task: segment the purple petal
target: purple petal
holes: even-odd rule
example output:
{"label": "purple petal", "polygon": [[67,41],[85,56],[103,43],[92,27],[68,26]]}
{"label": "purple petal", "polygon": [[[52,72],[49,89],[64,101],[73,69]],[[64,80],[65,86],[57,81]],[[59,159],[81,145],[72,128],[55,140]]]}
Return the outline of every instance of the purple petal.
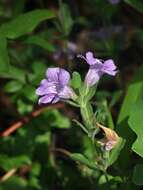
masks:
{"label": "purple petal", "polygon": [[55,68],[49,68],[46,73],[47,78],[49,82],[52,82],[59,83],[59,85],[63,86],[67,85],[70,79],[70,75],[69,72],[68,72],[64,69],[58,68],[59,67]]}
{"label": "purple petal", "polygon": [[59,72],[60,68],[56,67],[57,68],[48,68],[46,72],[46,76],[49,82],[57,82],[58,84],[59,80]]}
{"label": "purple petal", "polygon": [[56,103],[61,100],[60,99],[60,98],[56,95],[52,101],[51,103]]}
{"label": "purple petal", "polygon": [[70,75],[69,72],[63,69],[60,69],[59,74],[59,82],[61,86],[63,86],[67,85],[70,79]]}
{"label": "purple petal", "polygon": [[106,73],[110,75],[115,76],[117,72],[116,70],[116,66],[113,61],[114,60],[110,59],[106,61],[105,61],[101,70],[103,73]]}
{"label": "purple petal", "polygon": [[52,103],[55,103],[55,101],[56,100],[56,102],[60,100],[59,99],[55,99],[56,98],[55,94],[48,94],[40,98],[38,103],[40,104],[44,104],[51,103],[53,100],[54,102]]}
{"label": "purple petal", "polygon": [[99,70],[100,72],[103,67],[103,64],[100,62],[96,62],[96,64],[90,66],[90,69],[93,69],[97,71],[98,72]]}
{"label": "purple petal", "polygon": [[116,145],[117,141],[111,141],[113,140],[109,141],[105,144],[105,150],[108,151],[112,150],[115,145]]}
{"label": "purple petal", "polygon": [[87,52],[86,55],[86,59],[88,64],[90,65],[94,65],[96,63],[96,59],[94,57],[92,52]]}
{"label": "purple petal", "polygon": [[43,85],[47,83],[49,81],[47,79],[43,79],[42,81],[41,79],[40,85]]}
{"label": "purple petal", "polygon": [[62,89],[61,90],[58,95],[60,96],[58,97],[65,99],[69,99],[73,97],[74,96],[74,92],[73,91],[70,87],[66,86]]}
{"label": "purple petal", "polygon": [[102,64],[102,60],[95,58],[94,57],[92,52],[87,52],[86,55],[86,57],[82,56],[84,55],[79,55],[76,57],[84,59],[90,66],[92,66],[96,64]]}
{"label": "purple petal", "polygon": [[57,94],[57,92],[56,85],[54,83],[50,82],[49,82],[45,79],[41,81],[41,85],[36,89],[36,94],[40,96],[47,94]]}
{"label": "purple petal", "polygon": [[89,69],[86,75],[85,80],[85,84],[88,86],[92,86],[96,84],[99,80],[101,75],[100,76],[99,72],[96,71],[98,70],[93,69]]}
{"label": "purple petal", "polygon": [[89,65],[94,65],[96,61],[97,60],[93,57],[93,53],[92,52],[88,52],[87,51],[86,56],[85,58],[84,56],[80,54],[76,57],[84,59]]}

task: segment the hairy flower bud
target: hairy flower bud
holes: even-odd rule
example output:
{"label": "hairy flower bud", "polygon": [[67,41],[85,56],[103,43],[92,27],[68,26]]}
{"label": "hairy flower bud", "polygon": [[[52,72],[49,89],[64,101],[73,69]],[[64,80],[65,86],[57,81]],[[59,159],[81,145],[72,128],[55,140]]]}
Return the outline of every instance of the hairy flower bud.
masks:
{"label": "hairy flower bud", "polygon": [[114,146],[118,143],[119,137],[115,131],[109,128],[105,127],[102,125],[98,123],[97,122],[97,126],[104,131],[105,135],[105,138],[100,141],[100,144],[104,146],[105,148],[105,150],[109,151],[114,148]]}

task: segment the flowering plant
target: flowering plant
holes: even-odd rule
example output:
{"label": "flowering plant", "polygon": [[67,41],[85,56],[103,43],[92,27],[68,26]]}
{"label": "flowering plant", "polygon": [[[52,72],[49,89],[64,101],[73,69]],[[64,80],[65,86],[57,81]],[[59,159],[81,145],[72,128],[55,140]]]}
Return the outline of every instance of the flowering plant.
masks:
{"label": "flowering plant", "polygon": [[143,183],[143,90],[143,68],[142,64],[143,38],[142,22],[143,0],[88,0],[80,1],[52,0],[20,1],[16,0],[10,1],[1,0],[0,5],[0,88],[0,159],[0,190],[50,190],[94,190],[137,190],[142,189]]}
{"label": "flowering plant", "polygon": [[[75,80],[74,76],[70,82],[70,76],[69,72],[64,69],[60,68],[48,68],[46,72],[46,79],[43,79],[40,84],[36,91],[36,95],[42,96],[39,100],[39,104],[45,104],[49,103],[54,104],[61,100],[66,102],[73,106],[78,107],[80,111],[82,118],[82,123],[74,119],[73,121],[82,129],[89,138],[93,144],[95,150],[96,152],[98,148],[99,153],[97,153],[96,157],[91,161],[90,165],[84,162],[84,164],[90,168],[94,169],[95,168],[101,171],[105,174],[105,177],[107,177],[106,171],[109,165],[115,161],[115,158],[111,161],[112,150],[116,149],[116,151],[120,149],[123,143],[123,140],[117,134],[114,130],[109,127],[106,127],[100,124],[98,118],[97,114],[98,110],[94,111],[91,102],[91,100],[95,95],[100,78],[105,74],[113,76],[117,74],[116,66],[113,60],[111,59],[105,61],[94,57],[93,52],[87,52],[85,57],[82,55],[78,55],[78,58],[82,58],[89,65],[89,69],[85,77],[84,83],[80,80],[80,84],[78,84],[78,89],[76,85],[72,85],[72,80]],[[83,163],[82,158],[90,162],[84,155],[78,153],[74,153],[69,156],[74,160]],[[103,132],[105,137],[102,139],[98,139],[98,133]],[[98,158],[100,154],[102,154],[101,159]],[[80,79],[80,75],[78,74],[78,75]]]}

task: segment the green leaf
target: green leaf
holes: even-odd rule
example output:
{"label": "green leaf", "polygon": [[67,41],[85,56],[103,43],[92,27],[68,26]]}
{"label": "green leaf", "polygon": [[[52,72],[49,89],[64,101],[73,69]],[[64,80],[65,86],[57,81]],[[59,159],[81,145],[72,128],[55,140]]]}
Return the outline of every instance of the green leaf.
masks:
{"label": "green leaf", "polygon": [[143,1],[139,0],[124,0],[125,2],[134,8],[138,11],[142,13],[143,13]]}
{"label": "green leaf", "polygon": [[[122,167],[126,168],[130,162],[129,163],[130,157],[130,152],[131,146],[134,141],[135,137],[135,135],[128,125],[128,119],[130,112],[131,109],[135,102],[136,102],[141,99],[143,86],[143,66],[141,66],[136,73],[134,78],[133,80],[128,87],[124,100],[122,104],[120,112],[117,123],[117,131],[119,135],[120,136],[126,140],[126,144],[121,153],[120,160],[120,164],[122,164]],[[121,158],[124,157],[124,160]]]}
{"label": "green leaf", "polygon": [[53,112],[55,116],[55,120],[56,124],[55,122],[55,127],[60,128],[69,128],[70,126],[70,122],[68,118],[62,115],[61,115],[59,111],[56,110]]}
{"label": "green leaf", "polygon": [[125,142],[125,140],[121,138],[120,138],[118,143],[116,145],[112,150],[109,156],[108,165],[109,166],[113,164],[117,159],[120,153],[120,152],[124,146]]}
{"label": "green leaf", "polygon": [[9,59],[7,47],[7,41],[5,37],[2,37],[0,34],[0,76],[2,72],[3,73],[7,73],[7,72],[9,65]]}
{"label": "green leaf", "polygon": [[39,61],[35,61],[32,65],[32,71],[37,75],[43,75],[44,74],[46,69],[46,65],[44,63]]}
{"label": "green leaf", "polygon": [[7,71],[5,72],[3,71],[2,73],[0,70],[0,76],[1,78],[16,79],[22,82],[23,83],[25,83],[25,78],[26,72],[25,71],[14,66],[12,66],[10,65],[7,69]]}
{"label": "green leaf", "polygon": [[67,4],[62,3],[60,4],[59,17],[60,23],[62,27],[62,29],[64,33],[66,36],[69,35],[70,32],[72,28],[73,24],[73,20],[71,16],[70,10]]}
{"label": "green leaf", "polygon": [[57,110],[52,110],[52,111],[44,113],[44,115],[46,119],[49,123],[51,127],[57,128],[61,128],[68,129],[70,126],[70,121],[68,117],[64,116]]}
{"label": "green leaf", "polygon": [[1,183],[0,190],[10,190],[8,189],[17,190],[27,190],[30,188],[27,188],[27,183],[25,179],[20,177],[14,176],[11,177],[7,180]]}
{"label": "green leaf", "polygon": [[30,36],[28,39],[27,38],[25,42],[29,44],[32,44],[37,45],[45,49],[50,52],[54,52],[55,51],[55,47],[53,45],[43,38],[37,35],[32,35],[34,36]]}
{"label": "green leaf", "polygon": [[0,163],[1,167],[7,171],[12,169],[14,168],[18,168],[23,165],[26,164],[31,164],[31,160],[26,155],[22,155],[13,157],[10,156],[10,157],[6,155],[2,154],[0,156]]}
{"label": "green leaf", "polygon": [[29,103],[27,103],[20,99],[18,99],[17,104],[19,113],[23,115],[29,113],[33,110],[33,105],[32,105]]}
{"label": "green leaf", "polygon": [[4,87],[5,92],[12,93],[19,91],[23,86],[23,84],[19,81],[11,81],[7,83]]}
{"label": "green leaf", "polygon": [[32,63],[31,70],[32,68],[32,72],[27,74],[28,80],[31,84],[32,83],[33,86],[35,86],[39,85],[40,81],[44,78],[42,77],[45,76],[46,68],[47,70],[46,64],[43,63],[45,62],[39,61],[34,61],[36,62]]}
{"label": "green leaf", "polygon": [[51,137],[49,132],[45,132],[44,134],[40,134],[36,136],[35,141],[36,142],[41,143],[45,143],[50,142],[50,139]]}
{"label": "green leaf", "polygon": [[41,167],[40,163],[34,163],[33,165],[32,163],[32,167],[31,170],[30,175],[35,176],[39,176],[39,175],[41,171]]}
{"label": "green leaf", "polygon": [[110,103],[109,107],[113,107],[117,102],[120,98],[122,94],[122,91],[120,90],[116,91],[112,94],[112,99]]}
{"label": "green leaf", "polygon": [[40,190],[41,188],[40,183],[38,178],[34,176],[30,177],[28,185],[29,185],[32,190],[33,188],[36,189]]}
{"label": "green leaf", "polygon": [[[118,189],[118,187],[119,183],[123,183],[123,181],[121,177],[119,176],[112,176],[108,174],[106,179],[105,175],[100,175],[98,182],[100,189],[101,190],[109,190],[109,186],[114,188],[111,189]],[[108,179],[108,184],[107,181],[107,177]]]}
{"label": "green leaf", "polygon": [[124,99],[123,103],[121,107],[120,113],[118,119],[118,123],[117,121],[118,125],[120,123],[129,116],[130,110],[133,104],[139,99],[142,92],[143,82],[143,74],[142,76],[143,70],[143,66],[141,66],[136,73],[134,78],[130,85],[129,86],[127,90],[126,95]]}
{"label": "green leaf", "polygon": [[36,101],[38,96],[36,95],[35,91],[35,87],[34,87],[30,85],[26,85],[23,89],[23,92],[22,90],[24,97],[25,95],[26,99],[30,100],[31,102],[35,102]]}
{"label": "green leaf", "polygon": [[25,13],[19,16],[13,20],[7,23],[3,24],[0,28],[0,33],[1,35],[6,37],[10,39],[14,39],[26,34],[32,32],[34,28],[36,28],[39,23],[47,19],[53,18],[54,16],[53,12],[50,11],[45,9],[46,10],[42,9],[43,10],[38,9],[40,10],[36,10],[26,13]]}
{"label": "green leaf", "polygon": [[97,169],[96,165],[90,161],[89,162],[88,158],[83,155],[79,153],[72,153],[71,155],[70,153],[70,158],[73,159],[73,160],[85,165],[90,168],[93,169]]}
{"label": "green leaf", "polygon": [[130,114],[130,116],[128,122],[131,129],[136,133],[137,137],[136,141],[134,142],[132,146],[132,150],[138,154],[142,157],[143,157],[143,147],[142,149],[143,145],[143,101],[138,101],[132,108]]}
{"label": "green leaf", "polygon": [[143,185],[143,164],[137,164],[134,168],[132,179],[133,183],[135,183],[137,185]]}
{"label": "green leaf", "polygon": [[80,75],[78,72],[73,72],[72,75],[71,86],[76,89],[78,89],[81,85],[81,81],[82,83]]}

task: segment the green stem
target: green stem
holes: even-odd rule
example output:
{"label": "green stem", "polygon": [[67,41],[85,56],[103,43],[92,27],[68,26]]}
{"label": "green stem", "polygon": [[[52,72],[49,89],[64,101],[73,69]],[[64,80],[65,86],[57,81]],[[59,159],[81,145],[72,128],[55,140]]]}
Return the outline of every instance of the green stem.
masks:
{"label": "green stem", "polygon": [[85,98],[87,95],[89,91],[89,88],[87,87],[86,86],[84,95],[81,96],[80,110],[82,118],[85,124],[88,128],[91,126],[91,117],[90,119],[88,108],[87,109],[88,104],[85,100]]}
{"label": "green stem", "polygon": [[103,172],[105,177],[108,189],[110,189],[110,183],[108,177],[108,175],[106,171]]}
{"label": "green stem", "polygon": [[74,119],[73,121],[79,126],[80,126],[83,131],[88,135],[89,135],[88,131],[81,123]]}
{"label": "green stem", "polygon": [[91,137],[93,145],[95,142],[95,136],[98,132],[99,130],[100,129],[96,128],[95,129],[93,132]]}
{"label": "green stem", "polygon": [[[51,150],[55,148],[55,140],[56,136],[54,134],[50,133],[50,143],[48,149],[49,150]],[[50,163],[54,168],[56,166],[55,157],[55,153],[50,151],[49,152],[49,159]]]}
{"label": "green stem", "polygon": [[87,107],[87,103],[82,105],[81,104],[80,110],[81,108],[81,114],[84,122],[87,127],[90,128],[92,124],[91,123],[91,117],[89,113],[89,111]]}
{"label": "green stem", "polygon": [[107,99],[106,101],[105,99],[104,104],[107,114],[108,119],[107,117],[109,127],[112,129],[114,129],[115,128],[113,120],[112,115],[107,103]]}

